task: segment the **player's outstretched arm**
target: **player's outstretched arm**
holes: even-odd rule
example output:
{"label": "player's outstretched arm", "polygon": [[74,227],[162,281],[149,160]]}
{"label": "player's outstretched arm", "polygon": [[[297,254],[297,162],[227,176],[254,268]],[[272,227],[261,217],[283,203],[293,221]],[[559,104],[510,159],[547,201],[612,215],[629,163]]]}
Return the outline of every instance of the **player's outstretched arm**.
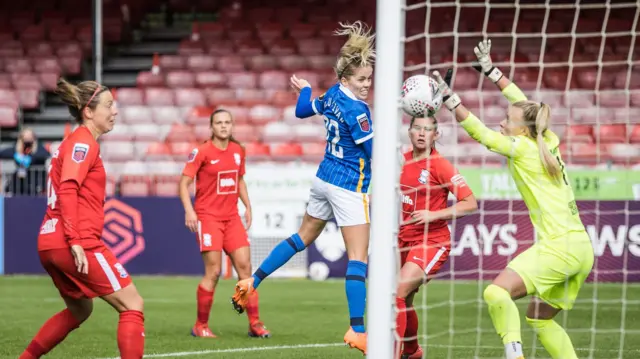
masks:
{"label": "player's outstretched arm", "polygon": [[511,81],[502,73],[500,69],[494,66],[490,56],[491,40],[487,39],[482,41],[473,49],[477,59],[472,65],[474,69],[485,75],[489,79],[496,84],[503,94],[509,101],[511,103],[528,100],[527,99],[523,92]]}
{"label": "player's outstretched arm", "polygon": [[[502,135],[501,133],[491,130],[462,104],[459,96],[450,89],[449,83],[442,78],[438,71],[434,71],[434,76],[439,85],[439,91],[443,97],[443,104],[451,111],[455,114],[456,119],[473,139],[484,145],[490,150],[508,157],[516,157],[520,155],[520,148],[519,143],[514,138]],[[449,73],[446,78],[450,78]]]}
{"label": "player's outstretched arm", "polygon": [[312,92],[312,88],[307,80],[297,78],[294,74],[290,79],[290,84],[292,88],[298,93],[298,100],[296,104],[295,116],[302,119],[307,118],[319,113],[319,100],[317,99],[311,100]]}

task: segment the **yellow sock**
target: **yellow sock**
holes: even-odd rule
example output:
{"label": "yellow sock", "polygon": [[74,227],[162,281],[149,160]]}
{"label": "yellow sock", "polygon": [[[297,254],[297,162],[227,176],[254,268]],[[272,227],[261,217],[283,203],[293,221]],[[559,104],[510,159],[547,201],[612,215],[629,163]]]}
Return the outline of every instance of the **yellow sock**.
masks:
{"label": "yellow sock", "polygon": [[522,342],[521,337],[520,318],[518,308],[506,290],[498,286],[491,284],[484,290],[484,299],[488,307],[491,318],[498,335],[502,338],[504,344],[515,342]]}
{"label": "yellow sock", "polygon": [[553,320],[543,320],[533,319],[526,317],[527,323],[535,330],[540,341],[544,347],[553,359],[578,359],[569,336],[563,328]]}

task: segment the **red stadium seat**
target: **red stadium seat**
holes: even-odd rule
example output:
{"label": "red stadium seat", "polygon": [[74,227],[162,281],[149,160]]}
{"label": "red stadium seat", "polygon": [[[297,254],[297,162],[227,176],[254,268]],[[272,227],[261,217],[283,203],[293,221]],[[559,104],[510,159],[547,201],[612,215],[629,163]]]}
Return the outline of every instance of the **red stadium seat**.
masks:
{"label": "red stadium seat", "polygon": [[50,43],[44,42],[35,42],[26,46],[26,51],[28,56],[38,58],[36,57],[52,56],[54,53],[53,49]]}
{"label": "red stadium seat", "polygon": [[627,126],[624,124],[613,124],[611,125],[602,125],[599,127],[598,136],[601,143],[627,143]]}
{"label": "red stadium seat", "polygon": [[121,88],[117,90],[117,95],[116,99],[119,105],[125,105],[123,106],[132,105],[144,105],[144,95],[143,90],[136,88]]}
{"label": "red stadium seat", "polygon": [[305,122],[294,124],[293,129],[294,137],[296,141],[301,143],[312,142],[322,142],[325,137],[325,131],[324,126],[319,123],[315,123],[308,121],[303,121]]}
{"label": "red stadium seat", "polygon": [[191,88],[195,86],[195,80],[194,76],[191,72],[179,70],[174,70],[167,73],[165,80],[167,87],[174,88]]}
{"label": "red stadium seat", "polygon": [[187,58],[187,67],[192,71],[196,72],[213,70],[215,67],[215,58],[209,55],[192,55]]}
{"label": "red stadium seat", "polygon": [[167,176],[159,175],[154,177],[152,183],[153,189],[152,191],[154,195],[162,197],[176,197],[179,191],[178,184],[179,186],[180,175],[172,176]]}
{"label": "red stadium seat", "polygon": [[254,37],[254,30],[245,24],[238,22],[234,22],[229,25],[228,30],[228,36],[231,40],[238,41],[243,40],[250,39]]}
{"label": "red stadium seat", "polygon": [[575,122],[579,122],[589,124],[605,123],[609,123],[613,122],[614,118],[614,112],[606,108],[591,107],[589,108],[574,108],[572,111],[572,117]]}
{"label": "red stadium seat", "polygon": [[232,115],[234,120],[234,124],[249,124],[249,110],[248,108],[235,105],[226,103],[219,103],[214,106],[216,110],[223,109],[229,111]]}
{"label": "red stadium seat", "polygon": [[252,56],[247,59],[247,64],[249,69],[253,71],[259,72],[264,71],[273,70],[278,68],[278,64],[277,57],[270,55],[259,55],[257,56]]}
{"label": "red stadium seat", "polygon": [[210,55],[221,56],[225,56],[234,55],[236,52],[235,45],[233,41],[226,39],[221,39],[213,41],[209,40],[204,44],[206,49],[206,53]]}
{"label": "red stadium seat", "polygon": [[[181,70],[186,68],[186,61],[185,57],[177,55],[164,55],[160,57],[160,67],[162,71]],[[199,56],[198,54],[193,56]]]}
{"label": "red stadium seat", "polygon": [[188,125],[180,123],[174,123],[171,128],[166,138],[167,142],[195,142],[195,137],[192,127]]}
{"label": "red stadium seat", "polygon": [[160,136],[160,130],[156,124],[150,123],[136,123],[130,125],[129,128],[130,132],[135,136],[136,141],[153,141],[157,140]]}
{"label": "red stadium seat", "polygon": [[257,77],[254,73],[244,72],[238,72],[234,73],[228,73],[228,84],[230,88],[241,89],[251,89],[257,87]]}
{"label": "red stadium seat", "polygon": [[261,131],[259,127],[253,125],[243,124],[235,124],[233,130],[233,136],[239,141],[243,143],[254,142],[262,140]]}
{"label": "red stadium seat", "polygon": [[259,105],[251,108],[249,115],[251,123],[260,125],[261,124],[265,124],[274,121],[279,120],[282,113],[279,109],[268,105]]}
{"label": "red stadium seat", "polygon": [[205,89],[205,95],[207,100],[207,104],[214,107],[221,104],[234,105],[238,105],[239,101],[236,95],[237,90],[231,89]]}
{"label": "red stadium seat", "polygon": [[194,27],[196,27],[198,32],[204,41],[214,39],[219,39],[224,38],[226,34],[226,30],[225,26],[221,23],[217,22],[204,22],[202,23],[194,24]]}
{"label": "red stadium seat", "polygon": [[[16,108],[12,106],[8,106],[0,104],[0,127],[16,127],[18,123],[17,113]],[[0,101],[2,101],[2,96],[0,96]]]}
{"label": "red stadium seat", "polygon": [[245,40],[241,40],[236,43],[237,53],[243,56],[257,56],[263,54],[264,52],[263,44],[259,41],[254,39],[247,39]]}
{"label": "red stadium seat", "polygon": [[239,72],[245,70],[244,58],[239,56],[223,56],[218,59],[218,70],[222,72]]}
{"label": "red stadium seat", "polygon": [[570,143],[594,143],[593,136],[593,127],[590,125],[572,125],[567,128],[566,139]]}
{"label": "red stadium seat", "polygon": [[269,158],[270,154],[270,147],[262,143],[258,142],[251,142],[245,144],[245,153],[248,161],[257,160],[263,160]]}
{"label": "red stadium seat", "polygon": [[174,93],[172,90],[164,88],[145,88],[145,100],[147,105],[157,106],[170,105],[174,105]]}
{"label": "red stadium seat", "polygon": [[134,146],[132,142],[124,142],[108,141],[102,143],[100,147],[101,153],[102,158],[107,161],[111,160],[116,161],[121,160],[126,160],[134,158]]}
{"label": "red stadium seat", "polygon": [[268,103],[268,100],[266,91],[259,89],[240,89],[236,91],[237,98],[241,104],[241,105],[250,107],[251,106],[259,105]]}
{"label": "red stadium seat", "polygon": [[[149,107],[141,106],[134,106],[134,104],[129,104],[125,106],[122,106],[119,110],[120,118],[121,116],[123,122],[128,123],[153,123],[153,115]],[[117,92],[118,96],[117,101],[121,105],[122,91],[126,89],[121,89]]]}
{"label": "red stadium seat", "polygon": [[306,58],[300,56],[294,55],[288,55],[284,56],[280,56],[278,59],[280,68],[286,71],[294,71],[306,69],[309,67],[308,63]]}
{"label": "red stadium seat", "polygon": [[600,106],[607,107],[617,108],[626,106],[627,102],[627,94],[623,91],[603,91],[598,94],[600,103]]}
{"label": "red stadium seat", "polygon": [[163,125],[167,125],[172,124],[177,121],[181,121],[183,117],[181,111],[179,107],[167,106],[155,106],[150,108],[153,115],[153,119],[156,124]]}
{"label": "red stadium seat", "polygon": [[123,176],[120,182],[120,194],[123,196],[148,196],[151,194],[150,189],[150,182],[148,176]]}
{"label": "red stadium seat", "polygon": [[275,9],[271,7],[253,7],[248,10],[247,19],[253,23],[262,23],[269,22],[274,17]]}
{"label": "red stadium seat", "polygon": [[260,87],[264,89],[275,90],[286,90],[289,86],[289,77],[286,73],[279,71],[267,71],[259,74],[259,79]]}
{"label": "red stadium seat", "polygon": [[5,70],[13,74],[18,73],[30,73],[32,70],[32,68],[30,60],[25,58],[6,58],[5,61]]}
{"label": "red stadium seat", "polygon": [[75,34],[75,30],[72,26],[64,24],[56,24],[48,33],[49,39],[55,42],[60,42],[73,41]]}
{"label": "red stadium seat", "polygon": [[295,42],[289,38],[277,40],[271,43],[268,50],[270,54],[278,56],[288,55],[292,55],[297,53],[297,47]]}
{"label": "red stadium seat", "polygon": [[180,42],[178,50],[178,54],[183,55],[188,55],[203,54],[204,52],[204,47],[203,43],[189,40],[185,39]]}
{"label": "red stadium seat", "polygon": [[206,101],[205,97],[203,93],[200,89],[196,88],[179,88],[175,90],[175,104],[178,106],[182,106],[186,107],[191,106],[202,106],[206,105]]}
{"label": "red stadium seat", "polygon": [[289,24],[294,23],[290,29],[290,33],[295,34],[296,37],[309,37],[315,35],[315,32],[308,32],[301,31],[304,29],[299,29],[298,32],[294,31],[296,25],[310,25],[305,23],[300,23],[303,17],[303,9],[299,7],[282,7],[275,12],[275,21],[278,23]]}
{"label": "red stadium seat", "polygon": [[[0,89],[8,89],[12,88],[11,80],[11,76],[8,74],[4,73],[0,73]],[[2,64],[0,59],[0,69],[2,69]]]}
{"label": "red stadium seat", "polygon": [[185,160],[190,152],[198,145],[195,142],[195,135],[194,137],[194,141],[186,142],[168,142],[169,147],[170,147],[173,159],[177,161]]}
{"label": "red stadium seat", "polygon": [[564,94],[564,103],[566,107],[575,107],[579,108],[590,107],[595,103],[595,96],[593,92],[589,91],[569,91]]}
{"label": "red stadium seat", "polygon": [[210,121],[210,117],[214,110],[212,107],[200,106],[196,106],[187,114],[186,123],[190,125],[207,125],[208,127]]}
{"label": "red stadium seat", "polygon": [[20,32],[20,37],[22,41],[31,42],[45,40],[45,29],[43,25],[37,25],[34,24],[27,26],[24,30]]}
{"label": "red stadium seat", "polygon": [[256,32],[257,36],[263,44],[268,45],[274,42],[274,40],[280,39],[284,37],[285,28],[282,23],[275,22],[271,22],[267,23],[264,22],[256,24]]}
{"label": "red stadium seat", "polygon": [[295,143],[284,143],[280,144],[271,144],[270,149],[271,158],[275,160],[286,161],[296,160],[300,159],[303,154],[302,148],[299,144]]}
{"label": "red stadium seat", "polygon": [[146,147],[144,154],[144,158],[147,160],[166,160],[172,157],[171,150],[169,146],[164,142],[150,142]]}
{"label": "red stadium seat", "polygon": [[629,138],[629,142],[635,144],[640,144],[640,124],[635,124],[631,130]]}
{"label": "red stadium seat", "polygon": [[197,86],[203,88],[221,88],[226,87],[227,83],[227,78],[225,74],[221,72],[207,71],[202,71],[204,72],[199,72],[195,74],[195,81]]}
{"label": "red stadium seat", "polygon": [[296,94],[292,91],[276,91],[272,93],[271,99],[271,103],[275,106],[281,107],[285,107],[297,102]]}
{"label": "red stadium seat", "polygon": [[331,56],[309,56],[305,58],[305,62],[308,68],[315,70],[319,70],[326,71],[332,69],[336,62],[336,58]]}
{"label": "red stadium seat", "polygon": [[302,157],[305,161],[309,161],[319,163],[323,159],[326,149],[326,143],[318,142],[306,142],[302,144],[303,155]]}
{"label": "red stadium seat", "polygon": [[294,137],[294,132],[291,126],[283,122],[272,122],[265,125],[263,129],[263,141],[266,143],[281,142],[285,142],[290,140]]}
{"label": "red stadium seat", "polygon": [[82,60],[80,56],[66,56],[60,58],[60,63],[63,73],[71,75],[76,75],[80,74],[81,68],[81,62]]}
{"label": "red stadium seat", "polygon": [[208,123],[206,124],[202,124],[196,125],[193,127],[196,138],[197,143],[203,143],[211,138],[211,129],[209,124]]}
{"label": "red stadium seat", "polygon": [[164,76],[160,74],[154,74],[147,71],[143,71],[138,73],[136,81],[138,87],[164,87],[165,85]]}

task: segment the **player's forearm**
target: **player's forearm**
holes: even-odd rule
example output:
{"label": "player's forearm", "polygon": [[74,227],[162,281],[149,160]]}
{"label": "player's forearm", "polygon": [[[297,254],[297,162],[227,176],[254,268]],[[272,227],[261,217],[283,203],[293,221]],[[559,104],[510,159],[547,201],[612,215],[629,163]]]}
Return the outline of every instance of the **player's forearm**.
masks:
{"label": "player's forearm", "polygon": [[[503,95],[511,104],[521,101],[526,101],[527,99],[526,95],[519,88],[516,84],[506,79],[507,83],[506,86],[500,88]],[[503,80],[501,79],[499,82]]]}
{"label": "player's forearm", "polygon": [[65,238],[70,246],[76,244],[81,239],[76,226],[78,222],[77,214],[78,206],[78,196],[79,186],[77,182],[73,181],[66,181],[61,184],[57,195],[62,217],[63,229]]}
{"label": "player's forearm", "polygon": [[312,90],[311,87],[306,87],[301,89],[296,106],[295,113],[296,117],[301,118],[307,118],[316,114],[313,108],[313,104],[311,101]]}
{"label": "player's forearm", "polygon": [[463,217],[476,211],[478,207],[475,197],[471,195],[459,201],[453,205],[444,209],[438,211],[432,212],[433,220],[449,220]]}
{"label": "player's forearm", "polygon": [[250,209],[251,207],[248,191],[245,180],[242,177],[239,182],[239,195],[240,199],[245,207],[245,208]]}
{"label": "player's forearm", "polygon": [[184,176],[179,183],[179,196],[183,206],[185,212],[195,212],[191,199],[191,196],[189,192],[189,187],[191,183],[187,176],[187,180]]}

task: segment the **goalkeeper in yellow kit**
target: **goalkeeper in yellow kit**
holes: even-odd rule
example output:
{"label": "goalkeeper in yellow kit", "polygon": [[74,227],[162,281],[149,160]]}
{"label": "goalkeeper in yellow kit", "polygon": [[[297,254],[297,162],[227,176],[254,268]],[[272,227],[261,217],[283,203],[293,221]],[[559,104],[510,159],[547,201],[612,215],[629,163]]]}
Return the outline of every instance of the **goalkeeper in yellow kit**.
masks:
{"label": "goalkeeper in yellow kit", "polygon": [[527,100],[523,92],[493,65],[489,54],[492,41],[486,39],[473,49],[479,61],[474,66],[496,84],[510,103],[506,119],[502,121],[500,132],[490,130],[473,114],[462,105],[459,96],[452,92],[439,73],[434,72],[444,98],[444,103],[471,137],[492,151],[507,157],[509,169],[516,185],[528,209],[537,237],[535,244],[512,260],[485,290],[483,295],[495,328],[503,341],[507,359],[524,359],[520,327],[520,316],[514,300],[533,295],[526,314],[526,321],[537,333],[539,340],[554,359],[573,359],[577,357],[570,339],[565,330],[552,319],[561,311],[571,309],[581,287],[591,270],[594,262],[594,253],[590,239],[580,218],[571,186],[559,150],[559,138],[549,129],[550,109],[547,104]]}

